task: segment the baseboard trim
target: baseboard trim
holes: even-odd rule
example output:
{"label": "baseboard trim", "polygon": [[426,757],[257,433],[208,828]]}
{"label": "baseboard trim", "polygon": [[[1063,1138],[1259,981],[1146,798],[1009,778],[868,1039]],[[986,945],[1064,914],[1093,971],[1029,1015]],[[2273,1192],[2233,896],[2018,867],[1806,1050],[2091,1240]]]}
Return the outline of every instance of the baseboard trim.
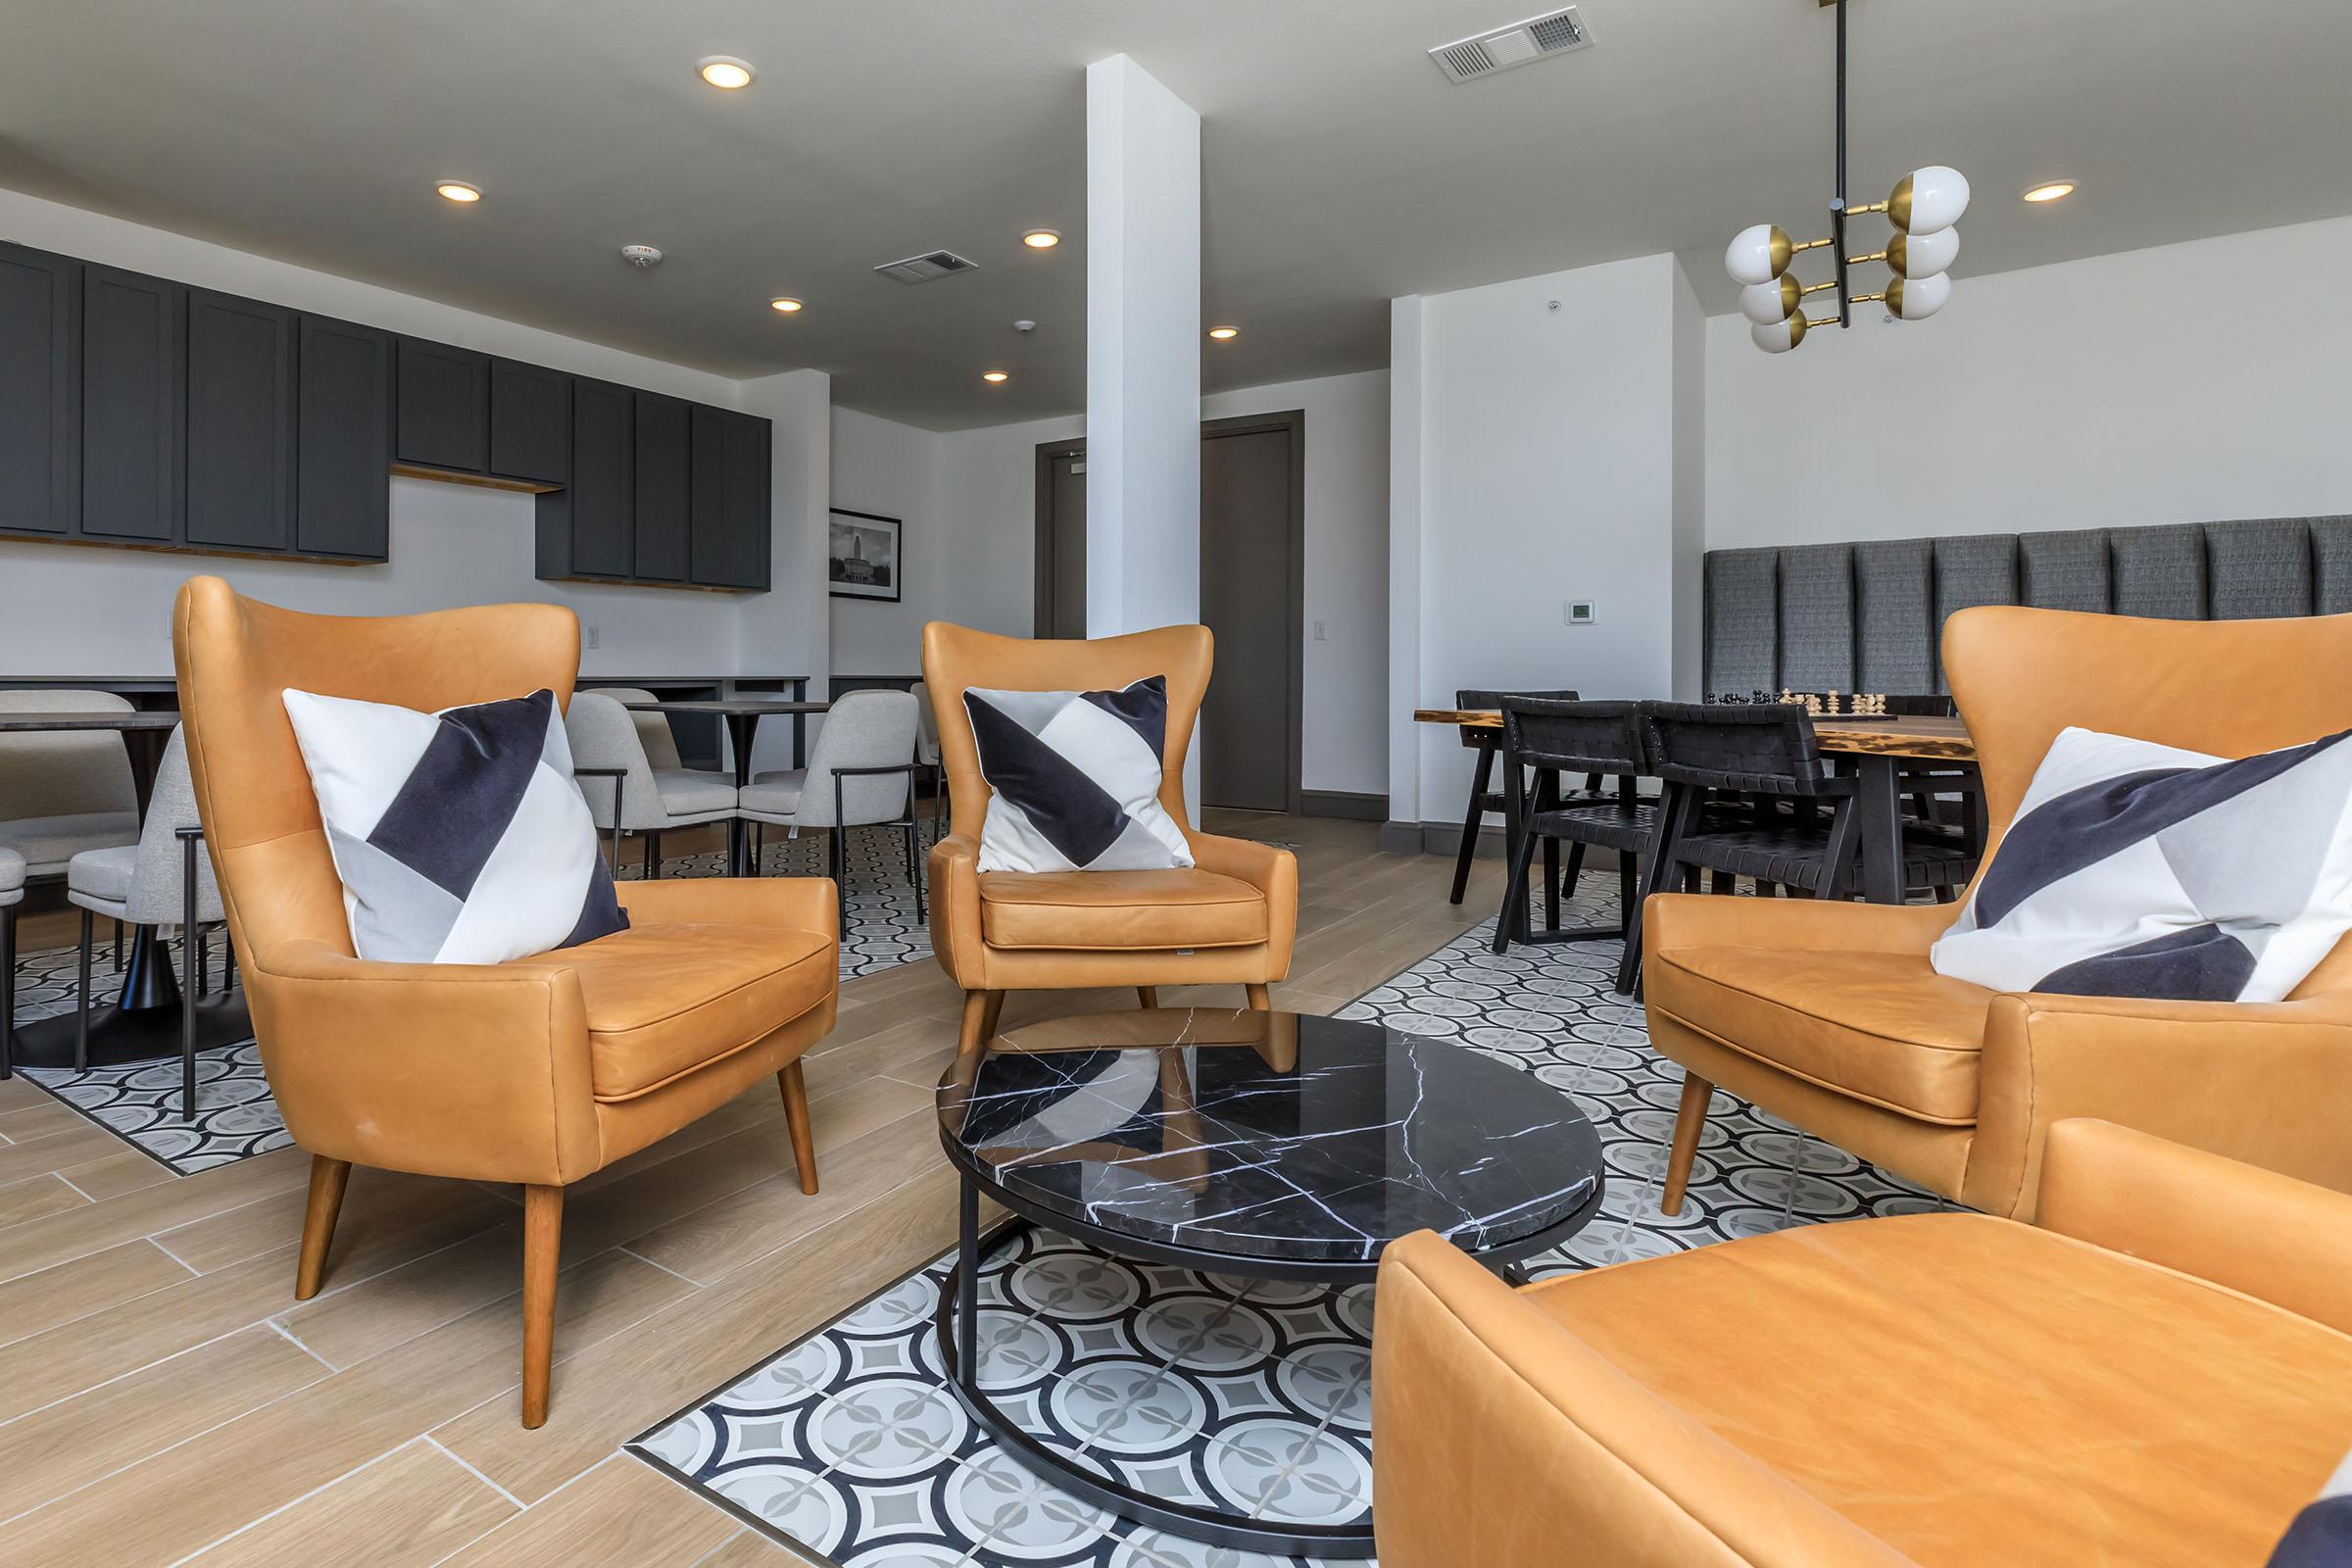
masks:
{"label": "baseboard trim", "polygon": [[1385,822],[1388,808],[1388,796],[1378,793],[1321,790],[1302,790],[1300,796],[1300,812],[1305,815],[1366,821]]}

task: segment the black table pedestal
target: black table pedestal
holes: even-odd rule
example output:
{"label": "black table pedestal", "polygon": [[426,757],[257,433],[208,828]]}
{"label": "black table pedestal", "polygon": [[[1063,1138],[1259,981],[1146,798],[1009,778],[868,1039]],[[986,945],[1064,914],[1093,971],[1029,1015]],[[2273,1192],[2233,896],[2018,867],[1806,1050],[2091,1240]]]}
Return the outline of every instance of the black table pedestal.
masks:
{"label": "black table pedestal", "polygon": [[[181,1010],[175,994],[172,1004],[126,1010],[115,1005],[93,1005],[90,1015],[88,1060],[92,1067],[178,1057],[181,1050]],[[72,1010],[63,1014],[19,1025],[14,1038],[13,1062],[18,1067],[74,1068],[75,1020]],[[242,1043],[255,1037],[242,990],[215,994],[195,1004],[196,1049],[200,1052]]]}

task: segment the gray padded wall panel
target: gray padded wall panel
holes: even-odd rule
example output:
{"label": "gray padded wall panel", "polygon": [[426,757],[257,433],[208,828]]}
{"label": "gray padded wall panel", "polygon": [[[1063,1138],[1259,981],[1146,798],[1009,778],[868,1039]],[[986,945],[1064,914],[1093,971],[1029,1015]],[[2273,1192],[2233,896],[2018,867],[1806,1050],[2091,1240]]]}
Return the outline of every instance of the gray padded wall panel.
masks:
{"label": "gray padded wall panel", "polygon": [[1804,691],[1856,691],[1854,675],[1855,613],[1853,550],[1846,544],[1790,547],[1781,551],[1778,570],[1780,650],[1778,685]]}
{"label": "gray padded wall panel", "polygon": [[2093,612],[2108,612],[2112,602],[2109,543],[2107,529],[2083,530],[2019,535],[2021,603],[2037,608]]}
{"label": "gray padded wall panel", "polygon": [[1777,691],[1778,606],[1777,565],[1781,551],[1766,547],[1707,552],[1705,558],[1706,693],[1743,696],[1755,690]]}
{"label": "gray padded wall panel", "polygon": [[2314,557],[2315,612],[2324,614],[2352,612],[2352,516],[2332,515],[2310,518],[2311,539]]}
{"label": "gray padded wall panel", "polygon": [[[2018,602],[2017,536],[2012,534],[1943,537],[1933,542],[1936,582],[1936,610],[1939,636],[1942,622],[1959,610],[1984,605],[2013,605]],[[1938,663],[1933,692],[1946,691]]]}
{"label": "gray padded wall panel", "polygon": [[1925,694],[1935,686],[1936,623],[1933,609],[1934,581],[1932,546],[1926,539],[1864,543],[1854,546],[1858,671],[1853,690],[1892,694]]}
{"label": "gray padded wall panel", "polygon": [[2204,525],[2211,617],[2216,619],[2301,616],[2312,613],[2314,584],[2310,525],[2306,518],[2282,518],[2222,522]]}
{"label": "gray padded wall panel", "polygon": [[2197,523],[2116,528],[2109,532],[2114,578],[2113,611],[2119,614],[2158,618],[2205,618],[2207,606],[2203,526]]}

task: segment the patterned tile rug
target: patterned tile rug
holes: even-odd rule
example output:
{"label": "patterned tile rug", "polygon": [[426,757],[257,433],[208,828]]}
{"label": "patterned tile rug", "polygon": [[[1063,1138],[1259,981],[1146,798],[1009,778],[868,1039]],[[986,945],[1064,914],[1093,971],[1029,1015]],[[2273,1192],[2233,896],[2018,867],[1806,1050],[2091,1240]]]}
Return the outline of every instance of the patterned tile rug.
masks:
{"label": "patterned tile rug", "polygon": [[[68,1069],[26,1069],[23,1076],[183,1175],[283,1147],[291,1141],[268,1089],[257,1047],[251,1041],[199,1054],[196,1118],[183,1122],[179,1112],[180,1067],[176,1058],[98,1068],[78,1075]],[[850,934],[840,953],[840,973],[844,982],[930,956],[928,926],[918,917],[896,832],[868,829],[853,833],[849,897]],[[20,1023],[73,1011],[77,954],[72,947],[20,954],[17,978]],[[769,837],[762,858],[763,875],[823,875],[822,838],[783,839],[780,830]],[[722,854],[666,858],[663,874],[674,877],[721,875]],[[115,977],[104,939],[93,967],[93,1006],[110,1000]],[[637,862],[624,850],[624,880],[634,875]],[[176,942],[171,943],[174,966],[185,973]]]}
{"label": "patterned tile rug", "polygon": [[[981,1369],[1000,1400],[1040,1440],[1152,1494],[1293,1521],[1347,1522],[1369,1513],[1369,1292],[1233,1280],[1108,1257],[1041,1230],[1002,1247],[984,1264]],[[941,1258],[643,1435],[626,1448],[806,1555],[846,1568],[1269,1568],[1284,1561],[1201,1544],[1126,1523],[1030,1475],[969,1420],[945,1383],[930,1322],[950,1258]],[[1537,1278],[1804,1223],[1936,1208],[1936,1199],[1718,1093],[1682,1216],[1659,1214],[1656,1192],[1680,1091],[1680,1071],[1649,1048],[1641,1006],[1609,991],[1619,949],[1612,941],[1491,954],[1489,921],[1342,1010],[1506,1060],[1573,1097],[1600,1130],[1611,1180],[1600,1215],[1570,1245],[1528,1265]],[[1564,924],[1613,923],[1614,894],[1574,900]]]}

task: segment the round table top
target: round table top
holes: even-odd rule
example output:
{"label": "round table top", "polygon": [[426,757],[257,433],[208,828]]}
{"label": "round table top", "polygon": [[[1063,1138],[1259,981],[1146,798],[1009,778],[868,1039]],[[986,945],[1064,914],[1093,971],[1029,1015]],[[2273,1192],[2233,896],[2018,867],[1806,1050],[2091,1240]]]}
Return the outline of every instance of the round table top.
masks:
{"label": "round table top", "polygon": [[175,710],[100,710],[0,711],[0,733],[27,733],[87,730],[116,731],[169,729],[179,723],[181,715]]}
{"label": "round table top", "polygon": [[831,707],[827,702],[775,698],[726,698],[702,700],[677,700],[624,703],[623,707],[634,711],[654,711],[758,715],[824,712]]}
{"label": "round table top", "polygon": [[1432,1228],[1467,1250],[1522,1256],[1562,1240],[1596,1209],[1603,1177],[1599,1137],[1570,1097],[1511,1066],[1464,1049],[1361,1020],[1200,1008],[1141,1010],[1059,1019],[1010,1032],[951,1067],[936,1091],[943,1140],[952,1161],[1008,1203],[1054,1228],[1118,1252],[1122,1237],[1247,1269],[1248,1260],[1369,1271],[1390,1240]]}

